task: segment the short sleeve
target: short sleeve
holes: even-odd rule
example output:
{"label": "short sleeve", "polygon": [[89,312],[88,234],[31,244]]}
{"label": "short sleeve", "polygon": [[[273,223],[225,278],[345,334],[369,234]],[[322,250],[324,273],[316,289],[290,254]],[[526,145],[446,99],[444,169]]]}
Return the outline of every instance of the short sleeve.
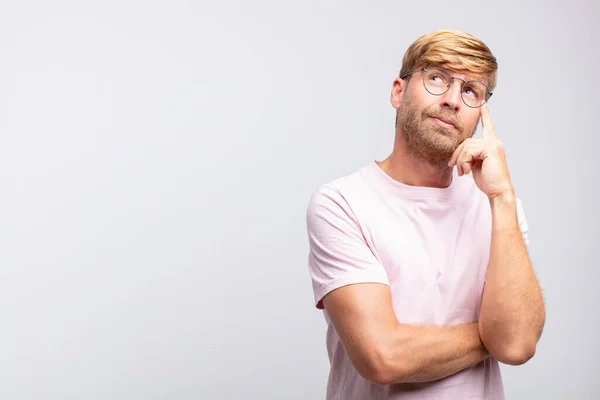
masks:
{"label": "short sleeve", "polygon": [[309,244],[309,270],[312,282],[316,308],[323,309],[322,298],[333,290],[346,285],[360,283],[380,283],[389,285],[387,274],[384,268],[374,255],[364,238],[352,209],[341,194],[337,190],[324,186],[320,186],[311,197],[307,211],[307,228]]}
{"label": "short sleeve", "polygon": [[522,234],[525,245],[528,246],[529,244],[529,239],[528,235],[529,229],[525,214],[523,209],[521,200],[518,198],[516,199],[517,211],[517,216],[520,229],[520,230]]}

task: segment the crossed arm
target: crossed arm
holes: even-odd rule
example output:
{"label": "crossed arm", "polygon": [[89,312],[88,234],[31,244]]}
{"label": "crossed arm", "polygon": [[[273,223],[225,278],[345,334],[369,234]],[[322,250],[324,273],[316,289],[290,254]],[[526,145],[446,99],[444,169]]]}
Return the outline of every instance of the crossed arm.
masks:
{"label": "crossed arm", "polygon": [[491,250],[479,321],[456,326],[429,326],[399,324],[392,306],[391,292],[387,285],[374,283],[363,283],[344,286],[332,291],[323,298],[323,303],[346,351],[358,372],[366,379],[378,384],[428,382],[447,377],[476,364],[490,356],[503,363],[514,365],[523,364],[534,355],[536,344],[540,337],[545,315],[541,291],[530,263],[516,214],[515,199],[505,198],[491,201],[492,213],[492,229]]}
{"label": "crossed arm", "polygon": [[503,363],[514,365],[523,364],[534,355],[536,344],[540,337],[545,315],[541,292],[530,263],[518,222],[514,200],[509,198],[492,202],[493,225],[490,257],[479,322],[455,326],[427,326],[400,324],[393,311],[391,294],[388,285],[367,283],[344,286],[331,292],[323,298],[323,304],[355,368],[367,380],[380,384],[434,381],[449,376],[474,365],[490,356]]}
{"label": "crossed arm", "polygon": [[357,371],[366,379],[377,384],[426,382],[437,380],[449,376],[478,363],[488,356],[479,336],[477,323],[454,326],[423,326],[402,324],[398,322],[393,309],[390,290],[386,284],[365,283],[345,286],[331,292],[323,298],[323,303],[346,351]]}
{"label": "crossed arm", "polygon": [[[428,326],[400,324],[393,309],[391,292],[387,285],[380,283],[359,283],[346,285],[332,291],[323,297],[322,302],[343,345],[356,370],[366,379],[378,384],[428,382],[446,377],[477,364],[490,355],[500,362],[516,365],[524,363],[533,355],[544,319],[544,310],[539,287],[532,270],[519,226],[514,203],[509,199],[495,199],[491,204],[493,225],[491,252],[479,321],[457,326]],[[360,244],[361,237],[338,204],[342,200],[331,201],[322,199],[334,196],[334,192],[327,192],[311,208],[309,218],[312,254],[326,265],[325,272],[351,265],[367,266],[374,261],[365,243],[363,250]],[[322,247],[325,241],[330,241],[326,247]],[[327,223],[321,218],[328,216]],[[349,253],[347,246],[353,246]]]}

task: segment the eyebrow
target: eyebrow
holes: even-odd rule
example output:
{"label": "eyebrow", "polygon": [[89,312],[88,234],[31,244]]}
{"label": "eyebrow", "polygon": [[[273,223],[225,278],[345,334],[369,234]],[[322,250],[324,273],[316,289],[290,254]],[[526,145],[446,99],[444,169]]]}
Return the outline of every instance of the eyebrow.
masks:
{"label": "eyebrow", "polygon": [[[477,81],[484,84],[489,90],[489,84],[485,78],[481,77],[472,77],[470,78],[465,76],[465,82],[472,81]],[[457,74],[461,74],[461,72],[442,67],[437,67],[447,72],[451,75]]]}

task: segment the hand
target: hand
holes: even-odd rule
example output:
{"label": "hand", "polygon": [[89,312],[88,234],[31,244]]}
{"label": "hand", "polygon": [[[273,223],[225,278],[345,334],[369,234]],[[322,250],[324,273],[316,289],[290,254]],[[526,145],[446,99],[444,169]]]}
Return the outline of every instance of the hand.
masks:
{"label": "hand", "polygon": [[473,177],[478,188],[487,195],[489,199],[514,192],[510,178],[503,145],[498,139],[491,120],[487,104],[484,104],[480,109],[481,120],[483,133],[483,139],[477,139],[469,138],[464,141],[459,146],[454,152],[448,164],[449,168],[456,166],[459,176],[473,172]]}

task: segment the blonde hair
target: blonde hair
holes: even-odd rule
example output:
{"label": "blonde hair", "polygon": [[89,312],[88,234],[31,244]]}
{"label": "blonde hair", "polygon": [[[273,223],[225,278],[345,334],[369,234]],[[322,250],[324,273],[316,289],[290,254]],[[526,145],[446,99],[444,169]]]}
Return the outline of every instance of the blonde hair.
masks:
{"label": "blonde hair", "polygon": [[483,42],[471,35],[463,32],[452,30],[443,30],[430,33],[422,36],[409,46],[403,58],[400,76],[401,77],[418,69],[433,66],[445,67],[453,71],[473,75],[477,78],[487,81],[490,92],[494,90],[497,82],[497,62],[490,50]]}

